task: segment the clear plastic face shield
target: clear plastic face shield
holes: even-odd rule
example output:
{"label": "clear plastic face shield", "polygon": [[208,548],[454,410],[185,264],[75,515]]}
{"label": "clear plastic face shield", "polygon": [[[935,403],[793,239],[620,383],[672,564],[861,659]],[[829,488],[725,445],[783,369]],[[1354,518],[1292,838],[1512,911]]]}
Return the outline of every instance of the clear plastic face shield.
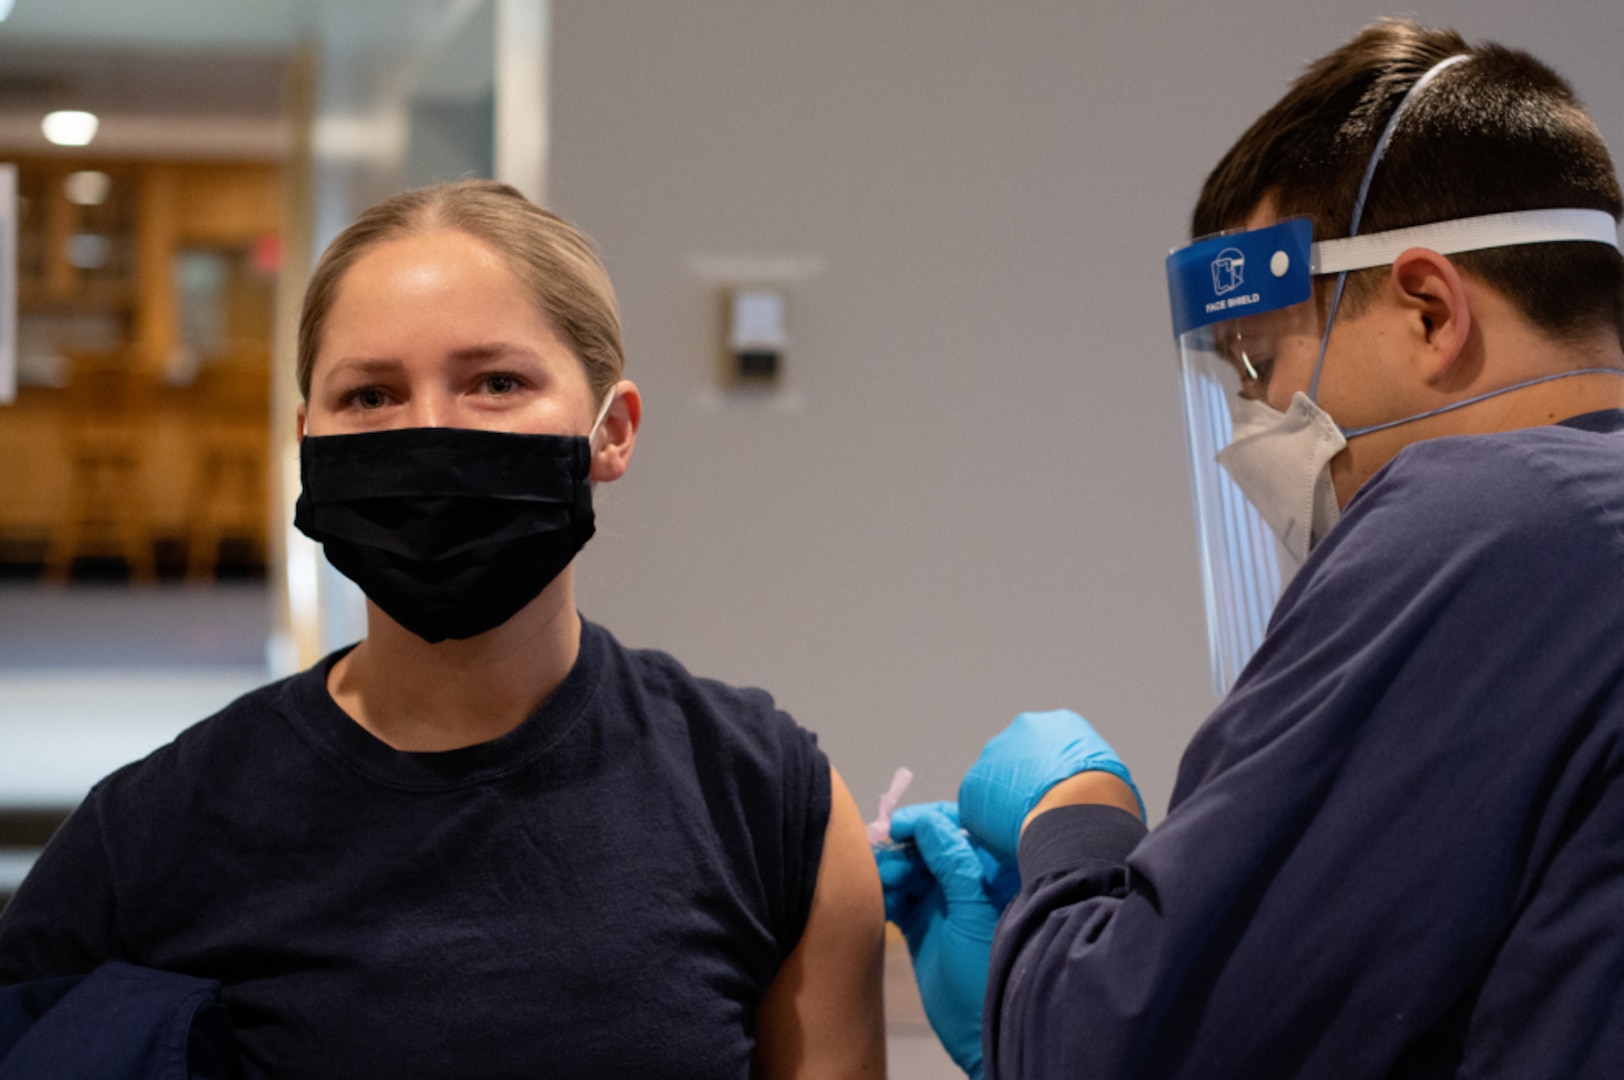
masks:
{"label": "clear plastic face shield", "polygon": [[1279,535],[1221,465],[1219,455],[1245,434],[1267,400],[1269,379],[1280,350],[1320,339],[1320,320],[1313,301],[1310,266],[1311,226],[1307,219],[1294,219],[1261,229],[1222,234],[1200,240],[1170,255],[1167,270],[1180,363],[1181,385],[1214,678],[1223,694],[1260,641],[1275,600],[1301,561],[1290,554]]}
{"label": "clear plastic face shield", "polygon": [[[1363,429],[1340,428],[1314,401],[1341,292],[1340,274],[1390,264],[1404,251],[1420,247],[1445,255],[1481,249],[1563,241],[1600,242],[1618,248],[1617,222],[1603,210],[1547,209],[1490,215],[1314,243],[1308,219],[1290,219],[1270,226],[1204,238],[1169,255],[1167,273],[1178,352],[1214,682],[1219,694],[1226,693],[1260,642],[1279,592],[1340,517],[1327,467],[1350,439],[1468,405],[1550,379],[1596,373],[1597,369],[1581,369],[1515,383],[1422,414]],[[1312,370],[1309,386],[1290,395],[1270,382],[1278,364],[1289,357],[1294,371]],[[1334,277],[1326,312],[1314,297],[1314,278]]]}
{"label": "clear plastic face shield", "polygon": [[[1168,256],[1167,272],[1181,378],[1213,676],[1218,695],[1226,694],[1264,636],[1270,614],[1283,587],[1341,515],[1329,479],[1329,463],[1350,439],[1462,407],[1550,379],[1613,371],[1609,369],[1570,370],[1496,388],[1418,415],[1352,431],[1339,426],[1314,401],[1347,272],[1392,264],[1404,251],[1422,247],[1445,256],[1475,250],[1562,241],[1597,242],[1619,248],[1618,223],[1605,211],[1573,208],[1529,210],[1444,221],[1361,236],[1360,225],[1372,177],[1410,102],[1440,75],[1470,57],[1458,54],[1434,65],[1412,85],[1387,121],[1363,173],[1346,238],[1313,243],[1311,222],[1301,218],[1200,239]],[[1290,355],[1299,373],[1308,354],[1314,358],[1308,388],[1290,394],[1270,381],[1279,360]],[[1335,275],[1323,316],[1314,297],[1314,277]]]}

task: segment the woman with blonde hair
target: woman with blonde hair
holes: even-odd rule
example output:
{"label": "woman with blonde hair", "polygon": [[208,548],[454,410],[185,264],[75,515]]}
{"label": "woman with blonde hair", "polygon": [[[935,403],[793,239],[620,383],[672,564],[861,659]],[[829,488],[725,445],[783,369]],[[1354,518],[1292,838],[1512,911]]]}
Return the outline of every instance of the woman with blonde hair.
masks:
{"label": "woman with blonde hair", "polygon": [[629,649],[576,613],[571,559],[593,533],[592,485],[619,479],[631,460],[643,407],[635,384],[625,380],[614,292],[591,245],[571,227],[499,183],[466,181],[401,194],[366,212],[330,246],[313,274],[301,318],[298,360],[302,485],[295,521],[368,596],[367,636],[307,671],[254,692],[98,785],[48,848],[0,921],[0,984],[82,973],[110,959],[216,980],[249,1068],[284,1077],[883,1076],[882,905],[872,860],[854,801],[814,741],[761,692],[694,677],[666,653]]}

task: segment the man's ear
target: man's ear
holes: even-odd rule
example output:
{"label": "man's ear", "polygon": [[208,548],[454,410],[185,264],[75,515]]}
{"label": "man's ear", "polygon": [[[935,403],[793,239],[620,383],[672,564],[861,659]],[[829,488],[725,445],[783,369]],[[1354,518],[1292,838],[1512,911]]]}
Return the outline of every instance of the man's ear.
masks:
{"label": "man's ear", "polygon": [[642,409],[640,394],[635,384],[628,380],[620,380],[613,389],[614,399],[604,416],[594,437],[590,479],[595,482],[609,482],[620,478],[628,468],[641,422]]}
{"label": "man's ear", "polygon": [[1392,295],[1403,314],[1403,334],[1419,367],[1419,373],[1429,386],[1437,386],[1455,374],[1472,333],[1472,318],[1466,288],[1458,271],[1448,258],[1426,248],[1412,248],[1400,254],[1392,265],[1389,282]]}

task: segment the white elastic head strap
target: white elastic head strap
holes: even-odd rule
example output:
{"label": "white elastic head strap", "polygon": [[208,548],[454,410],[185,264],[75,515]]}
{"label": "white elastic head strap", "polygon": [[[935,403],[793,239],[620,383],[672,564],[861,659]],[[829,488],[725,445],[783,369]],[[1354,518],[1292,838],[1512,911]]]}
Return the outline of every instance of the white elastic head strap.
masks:
{"label": "white elastic head strap", "polygon": [[[1312,273],[1336,274],[1390,264],[1407,249],[1424,248],[1442,255],[1536,243],[1573,241],[1603,243],[1619,251],[1618,222],[1604,210],[1565,208],[1513,212],[1437,222],[1419,226],[1322,242],[1311,246],[1310,263]],[[1583,368],[1526,380],[1420,414],[1361,428],[1342,430],[1347,440],[1430,416],[1452,411],[1521,388],[1556,379],[1599,373],[1621,375],[1616,369]],[[1316,367],[1314,382],[1316,391],[1319,371]]]}
{"label": "white elastic head strap", "polygon": [[1418,247],[1446,255],[1493,248],[1548,242],[1580,241],[1602,243],[1619,250],[1618,224],[1608,212],[1594,209],[1562,208],[1511,212],[1444,221],[1388,231],[1319,242],[1311,246],[1310,270],[1314,275],[1333,274],[1391,264],[1404,251]]}

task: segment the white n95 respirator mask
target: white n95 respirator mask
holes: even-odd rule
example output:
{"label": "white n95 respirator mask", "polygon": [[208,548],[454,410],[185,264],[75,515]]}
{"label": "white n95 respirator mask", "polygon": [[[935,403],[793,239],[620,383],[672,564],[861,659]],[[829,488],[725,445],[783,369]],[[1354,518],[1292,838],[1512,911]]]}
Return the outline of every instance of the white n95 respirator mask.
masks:
{"label": "white n95 respirator mask", "polygon": [[1229,399],[1232,421],[1232,441],[1214,456],[1298,565],[1307,558],[1311,547],[1323,539],[1341,515],[1329,471],[1330,460],[1347,445],[1340,427],[1305,394],[1298,392],[1284,414],[1263,401],[1234,396]]}

